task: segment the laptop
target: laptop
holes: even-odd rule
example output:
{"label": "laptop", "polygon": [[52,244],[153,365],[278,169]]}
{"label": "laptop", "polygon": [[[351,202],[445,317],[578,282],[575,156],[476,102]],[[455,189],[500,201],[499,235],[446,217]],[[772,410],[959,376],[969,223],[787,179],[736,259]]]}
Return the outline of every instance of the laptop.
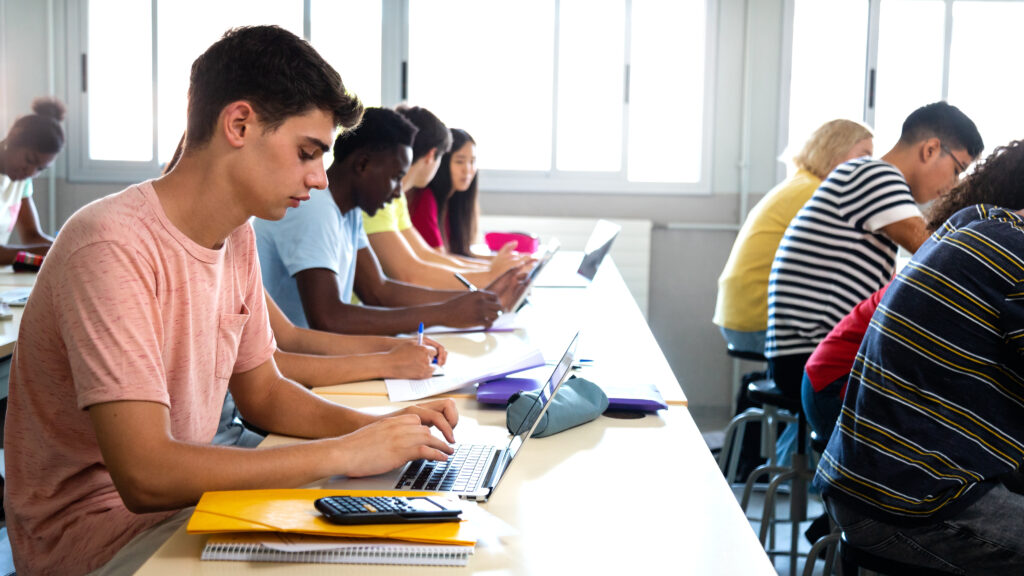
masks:
{"label": "laptop", "polygon": [[584,255],[578,265],[574,262],[564,260],[557,260],[551,265],[547,267],[547,271],[538,278],[534,285],[546,287],[587,287],[595,276],[603,260],[610,250],[613,243],[621,231],[621,226],[610,221],[601,219],[597,222],[584,248]]}
{"label": "laptop", "polygon": [[537,263],[531,270],[527,277],[527,286],[518,299],[510,309],[514,312],[517,312],[526,304],[527,296],[540,274],[560,248],[560,244],[557,238],[549,241],[544,252],[539,258]]}
{"label": "laptop", "polygon": [[550,405],[559,388],[569,375],[575,357],[579,336],[578,331],[551,373],[543,389],[538,396],[535,408],[528,411],[524,421],[513,427],[516,432],[504,445],[490,444],[456,444],[456,453],[445,462],[415,460],[389,473],[363,478],[338,477],[329,481],[324,488],[329,489],[364,490],[405,490],[446,492],[468,500],[487,501],[512,462],[521,452],[537,424]]}

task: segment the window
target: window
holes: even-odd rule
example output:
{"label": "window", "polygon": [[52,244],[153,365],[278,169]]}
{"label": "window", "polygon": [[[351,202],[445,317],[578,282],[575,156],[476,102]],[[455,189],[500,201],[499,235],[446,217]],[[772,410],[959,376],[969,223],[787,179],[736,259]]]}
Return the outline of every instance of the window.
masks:
{"label": "window", "polygon": [[[83,78],[79,98],[69,98],[69,122],[79,129],[69,131],[80,136],[74,157],[70,158],[70,177],[77,180],[139,180],[156,176],[162,166],[172,155],[185,128],[189,74],[193,60],[229,28],[246,25],[275,24],[302,36],[305,17],[303,0],[185,0],[141,2],[137,0],[87,0],[78,16],[81,36],[69,38],[68,47],[83,54],[69,56],[70,78]],[[309,2],[312,19],[310,41],[342,75],[348,89],[356,91],[367,106],[380,104],[381,1],[355,0],[313,0]]]}
{"label": "window", "polygon": [[[822,124],[832,119],[843,118],[858,120],[863,119],[865,84],[864,65],[867,57],[868,37],[868,3],[863,0],[839,2],[822,2],[818,0],[795,0],[789,99],[788,146],[793,155],[799,151],[808,137]],[[842,26],[831,25],[835,22],[843,22]]]}
{"label": "window", "polygon": [[[408,100],[431,109],[450,126],[467,129],[478,143],[479,163],[491,188],[516,189],[679,191],[698,189],[706,179],[708,134],[705,72],[708,67],[706,1],[663,2],[655,0],[523,0],[510,4],[464,0],[409,0]],[[438,34],[447,29],[458,33]]]}
{"label": "window", "polygon": [[[848,0],[825,3],[812,0],[794,0],[792,79],[788,103],[790,143],[834,114],[863,120],[875,129],[875,154],[881,156],[897,142],[905,116],[921,106],[944,98],[974,119],[989,151],[1023,135],[1015,128],[1024,122],[1024,114],[1013,98],[1024,86],[1024,79],[1007,72],[1006,63],[1015,51],[1017,32],[1024,21],[1024,2],[1011,0]],[[842,105],[819,111],[803,94],[823,91],[825,85]],[[868,38],[864,52],[850,48],[848,33]],[[813,78],[823,76],[820,70],[827,70],[827,83],[815,85]],[[809,47],[818,54],[803,56]],[[858,106],[863,113],[851,115]],[[845,26],[829,25],[840,20]],[[856,88],[869,83],[869,90]],[[832,93],[831,86],[842,87]]]}
{"label": "window", "polygon": [[880,156],[891,148],[899,138],[903,122],[908,115],[919,107],[943,98],[942,80],[945,26],[945,0],[883,0],[880,7],[876,95],[874,118],[876,156]]}
{"label": "window", "polygon": [[444,0],[85,0],[69,4],[69,22],[79,24],[69,40],[69,78],[82,77],[82,94],[71,98],[69,119],[83,139],[69,165],[72,180],[135,180],[155,176],[172,153],[185,127],[188,76],[192,60],[231,26],[274,23],[308,38],[366,105],[393,105],[403,100],[429,108],[451,126],[468,130],[479,143],[480,164],[492,189],[530,189],[674,192],[707,189],[710,135],[706,73],[709,68],[709,0],[518,0],[514,1]]}
{"label": "window", "polygon": [[958,2],[953,5],[951,50],[949,68],[949,102],[959,107],[975,121],[989,151],[1016,139],[1024,138],[1024,112],[1016,97],[1024,91],[1024,78],[1007,68],[1015,61],[1014,55],[1019,51],[1019,31],[1024,20],[1024,2]]}

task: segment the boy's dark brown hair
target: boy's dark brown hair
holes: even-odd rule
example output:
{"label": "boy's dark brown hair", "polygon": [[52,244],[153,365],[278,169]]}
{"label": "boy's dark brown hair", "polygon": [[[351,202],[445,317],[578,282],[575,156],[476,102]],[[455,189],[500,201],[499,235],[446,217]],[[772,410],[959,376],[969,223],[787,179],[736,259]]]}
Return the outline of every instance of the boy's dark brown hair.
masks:
{"label": "boy's dark brown hair", "polygon": [[330,112],[334,118],[335,125],[350,128],[358,124],[362,116],[363,106],[358,97],[347,91],[340,76],[306,41],[277,26],[255,26],[230,29],[192,64],[188,97],[187,149],[204,146],[212,136],[215,123],[225,105],[235,101],[244,100],[250,103],[267,130],[275,130],[288,118],[318,109]]}

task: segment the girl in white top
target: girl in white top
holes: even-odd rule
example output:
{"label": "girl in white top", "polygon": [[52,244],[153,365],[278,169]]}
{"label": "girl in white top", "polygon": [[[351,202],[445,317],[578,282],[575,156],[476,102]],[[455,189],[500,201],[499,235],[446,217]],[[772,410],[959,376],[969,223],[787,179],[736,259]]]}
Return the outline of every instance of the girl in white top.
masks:
{"label": "girl in white top", "polygon": [[[51,164],[64,145],[65,137],[61,123],[65,114],[65,107],[59,100],[50,98],[37,98],[32,105],[34,113],[18,118],[0,143],[0,265],[11,264],[18,253],[23,251],[44,256],[53,240],[41,231],[37,213],[32,197],[32,178]],[[9,245],[11,233],[17,229],[20,245]]]}

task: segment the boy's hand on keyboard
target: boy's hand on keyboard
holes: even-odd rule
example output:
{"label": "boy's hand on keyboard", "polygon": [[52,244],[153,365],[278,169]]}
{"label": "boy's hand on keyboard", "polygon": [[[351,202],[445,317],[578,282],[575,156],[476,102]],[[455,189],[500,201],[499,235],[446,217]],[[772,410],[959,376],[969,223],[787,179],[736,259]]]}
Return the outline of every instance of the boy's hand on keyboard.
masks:
{"label": "boy's hand on keyboard", "polygon": [[450,444],[455,442],[453,428],[458,424],[458,412],[453,399],[446,398],[413,405],[393,413],[394,414],[412,414],[417,416],[423,425],[436,427]]}
{"label": "boy's hand on keyboard", "polygon": [[434,460],[446,460],[454,450],[448,443],[432,434],[429,427],[423,424],[417,414],[397,413],[380,419],[336,440],[344,447],[340,456],[343,460],[342,470],[336,471],[351,477],[369,476],[386,472],[396,468],[411,460],[421,459]]}

